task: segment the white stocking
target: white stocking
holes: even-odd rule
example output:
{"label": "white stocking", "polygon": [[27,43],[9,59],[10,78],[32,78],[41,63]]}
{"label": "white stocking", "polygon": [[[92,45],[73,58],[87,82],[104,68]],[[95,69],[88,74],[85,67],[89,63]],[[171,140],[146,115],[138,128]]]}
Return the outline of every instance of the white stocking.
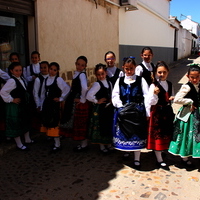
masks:
{"label": "white stocking", "polygon": [[21,148],[23,145],[21,141],[21,140],[20,136],[16,137],[14,139],[16,143],[17,147]]}
{"label": "white stocking", "polygon": [[55,145],[55,147],[60,147],[60,138],[58,137],[54,137]]}
{"label": "white stocking", "polygon": [[31,143],[31,141],[29,131],[24,134],[25,139],[25,143]]}

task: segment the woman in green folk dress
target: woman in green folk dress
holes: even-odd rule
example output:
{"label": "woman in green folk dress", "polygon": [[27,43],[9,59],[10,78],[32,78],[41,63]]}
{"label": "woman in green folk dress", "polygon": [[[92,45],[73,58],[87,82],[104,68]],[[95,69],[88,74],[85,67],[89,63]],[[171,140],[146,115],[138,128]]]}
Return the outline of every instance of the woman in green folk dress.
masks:
{"label": "woman in green folk dress", "polygon": [[193,165],[189,158],[189,157],[196,158],[200,158],[200,112],[199,108],[200,104],[200,69],[198,65],[192,65],[189,69],[187,75],[189,81],[181,87],[180,91],[175,95],[174,103],[180,104],[184,105],[180,109],[175,121],[174,128],[173,139],[170,144],[169,151],[172,154],[181,156],[183,164],[187,167],[192,167]]}
{"label": "woman in green folk dress", "polygon": [[110,81],[106,78],[106,66],[100,63],[96,65],[95,70],[95,74],[97,78],[97,83],[96,81],[88,92],[86,97],[89,101],[93,103],[93,109],[90,122],[89,138],[91,142],[91,143],[98,144],[100,145],[100,149],[103,154],[108,154],[109,150],[113,150],[112,143],[112,130],[113,116],[114,108],[112,105],[111,101],[112,85]]}
{"label": "woman in green folk dress", "polygon": [[8,69],[10,77],[10,78],[6,83],[1,90],[0,94],[2,98],[6,104],[6,136],[14,138],[15,142],[16,142],[17,148],[23,151],[28,150],[28,147],[24,145],[23,144],[20,137],[24,135],[26,144],[32,143],[35,141],[31,140],[29,133],[30,127],[30,126],[29,93],[28,95],[26,83],[22,75],[22,68],[21,64],[17,62],[12,62],[14,63],[11,63]]}

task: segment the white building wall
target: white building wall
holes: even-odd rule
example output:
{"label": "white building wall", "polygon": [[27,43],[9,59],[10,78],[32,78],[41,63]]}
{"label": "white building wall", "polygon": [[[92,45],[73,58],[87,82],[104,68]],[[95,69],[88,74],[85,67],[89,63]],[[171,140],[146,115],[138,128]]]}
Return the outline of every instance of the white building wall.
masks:
{"label": "white building wall", "polygon": [[186,19],[181,21],[181,25],[184,26],[182,27],[186,29],[197,36],[199,38],[193,38],[193,41],[195,41],[195,46],[193,46],[197,48],[195,49],[198,49],[200,44],[200,38],[199,40],[200,34],[200,25],[196,22],[192,21],[191,16],[187,16],[189,17],[187,18]]}
{"label": "white building wall", "polygon": [[188,18],[186,19],[181,21],[181,24],[183,27],[184,28],[197,35],[198,33],[197,29],[198,23],[192,21],[192,20]]}
{"label": "white building wall", "polygon": [[184,50],[183,55],[184,53],[184,57],[189,56],[191,53],[191,47],[192,37],[191,33],[184,29],[183,30],[183,34],[184,32],[183,36]]}
{"label": "white building wall", "polygon": [[138,6],[138,10],[125,12],[124,9],[120,9],[119,20],[119,43],[129,45],[154,46],[169,47],[173,47],[173,29],[171,29],[167,20],[167,18],[165,22],[162,18],[160,18],[151,12],[151,10],[148,10],[140,6]]}
{"label": "white building wall", "polygon": [[[121,57],[124,57],[123,52],[124,52],[131,46],[133,47],[130,51],[134,51],[134,56],[139,57],[141,49],[145,46],[155,47],[157,53],[156,57],[154,57],[156,61],[162,59],[163,59],[167,62],[171,62],[173,59],[174,37],[174,29],[171,27],[168,19],[169,15],[169,5],[170,5],[168,0],[138,0],[137,6],[138,10],[125,12],[124,8],[120,8],[119,13],[119,43],[121,46]],[[128,55],[129,51],[129,50],[126,51]],[[159,50],[162,49],[162,51]]]}
{"label": "white building wall", "polygon": [[169,6],[170,8],[169,0],[139,0],[138,3],[140,5],[145,5],[149,8],[156,13],[157,13],[166,19],[168,18],[169,14]]}

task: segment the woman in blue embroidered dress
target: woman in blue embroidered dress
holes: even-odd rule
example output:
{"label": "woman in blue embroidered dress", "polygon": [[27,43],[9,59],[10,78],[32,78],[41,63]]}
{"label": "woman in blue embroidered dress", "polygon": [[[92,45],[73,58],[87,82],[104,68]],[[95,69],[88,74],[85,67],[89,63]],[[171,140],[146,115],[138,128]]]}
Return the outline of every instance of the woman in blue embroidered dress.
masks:
{"label": "woman in blue embroidered dress", "polygon": [[115,148],[122,151],[134,151],[134,164],[135,168],[140,168],[140,150],[146,147],[147,129],[147,117],[149,117],[149,110],[145,107],[145,103],[148,92],[148,85],[144,78],[135,75],[135,71],[136,65],[135,61],[133,57],[129,57],[124,60],[123,68],[125,73],[125,77],[121,77],[117,80],[113,90],[112,97],[112,102],[114,106],[117,110],[114,117],[113,138],[113,143]]}

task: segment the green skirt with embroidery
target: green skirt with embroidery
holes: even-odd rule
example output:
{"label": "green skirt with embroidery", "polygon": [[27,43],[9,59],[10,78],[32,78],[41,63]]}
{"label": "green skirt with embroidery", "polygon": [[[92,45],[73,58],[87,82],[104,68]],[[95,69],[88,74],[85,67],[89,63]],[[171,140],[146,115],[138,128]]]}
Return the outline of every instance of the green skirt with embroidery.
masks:
{"label": "green skirt with embroidery", "polygon": [[107,107],[106,108],[104,104],[94,104],[93,107],[92,114],[90,122],[89,132],[88,139],[92,142],[90,143],[103,144],[111,144],[112,142],[112,129],[113,113],[114,109],[111,105]]}
{"label": "green skirt with embroidery", "polygon": [[187,122],[185,122],[181,120],[176,118],[174,125],[173,139],[170,144],[169,148],[169,152],[175,155],[178,155],[184,158],[184,157],[188,157],[191,156],[194,158],[200,158],[200,130],[199,109],[190,115],[190,116]]}
{"label": "green skirt with embroidery", "polygon": [[6,136],[11,137],[16,137],[20,136],[24,134],[30,130],[30,114],[29,112],[30,108],[28,104],[24,104],[6,103],[6,133],[5,131]]}

